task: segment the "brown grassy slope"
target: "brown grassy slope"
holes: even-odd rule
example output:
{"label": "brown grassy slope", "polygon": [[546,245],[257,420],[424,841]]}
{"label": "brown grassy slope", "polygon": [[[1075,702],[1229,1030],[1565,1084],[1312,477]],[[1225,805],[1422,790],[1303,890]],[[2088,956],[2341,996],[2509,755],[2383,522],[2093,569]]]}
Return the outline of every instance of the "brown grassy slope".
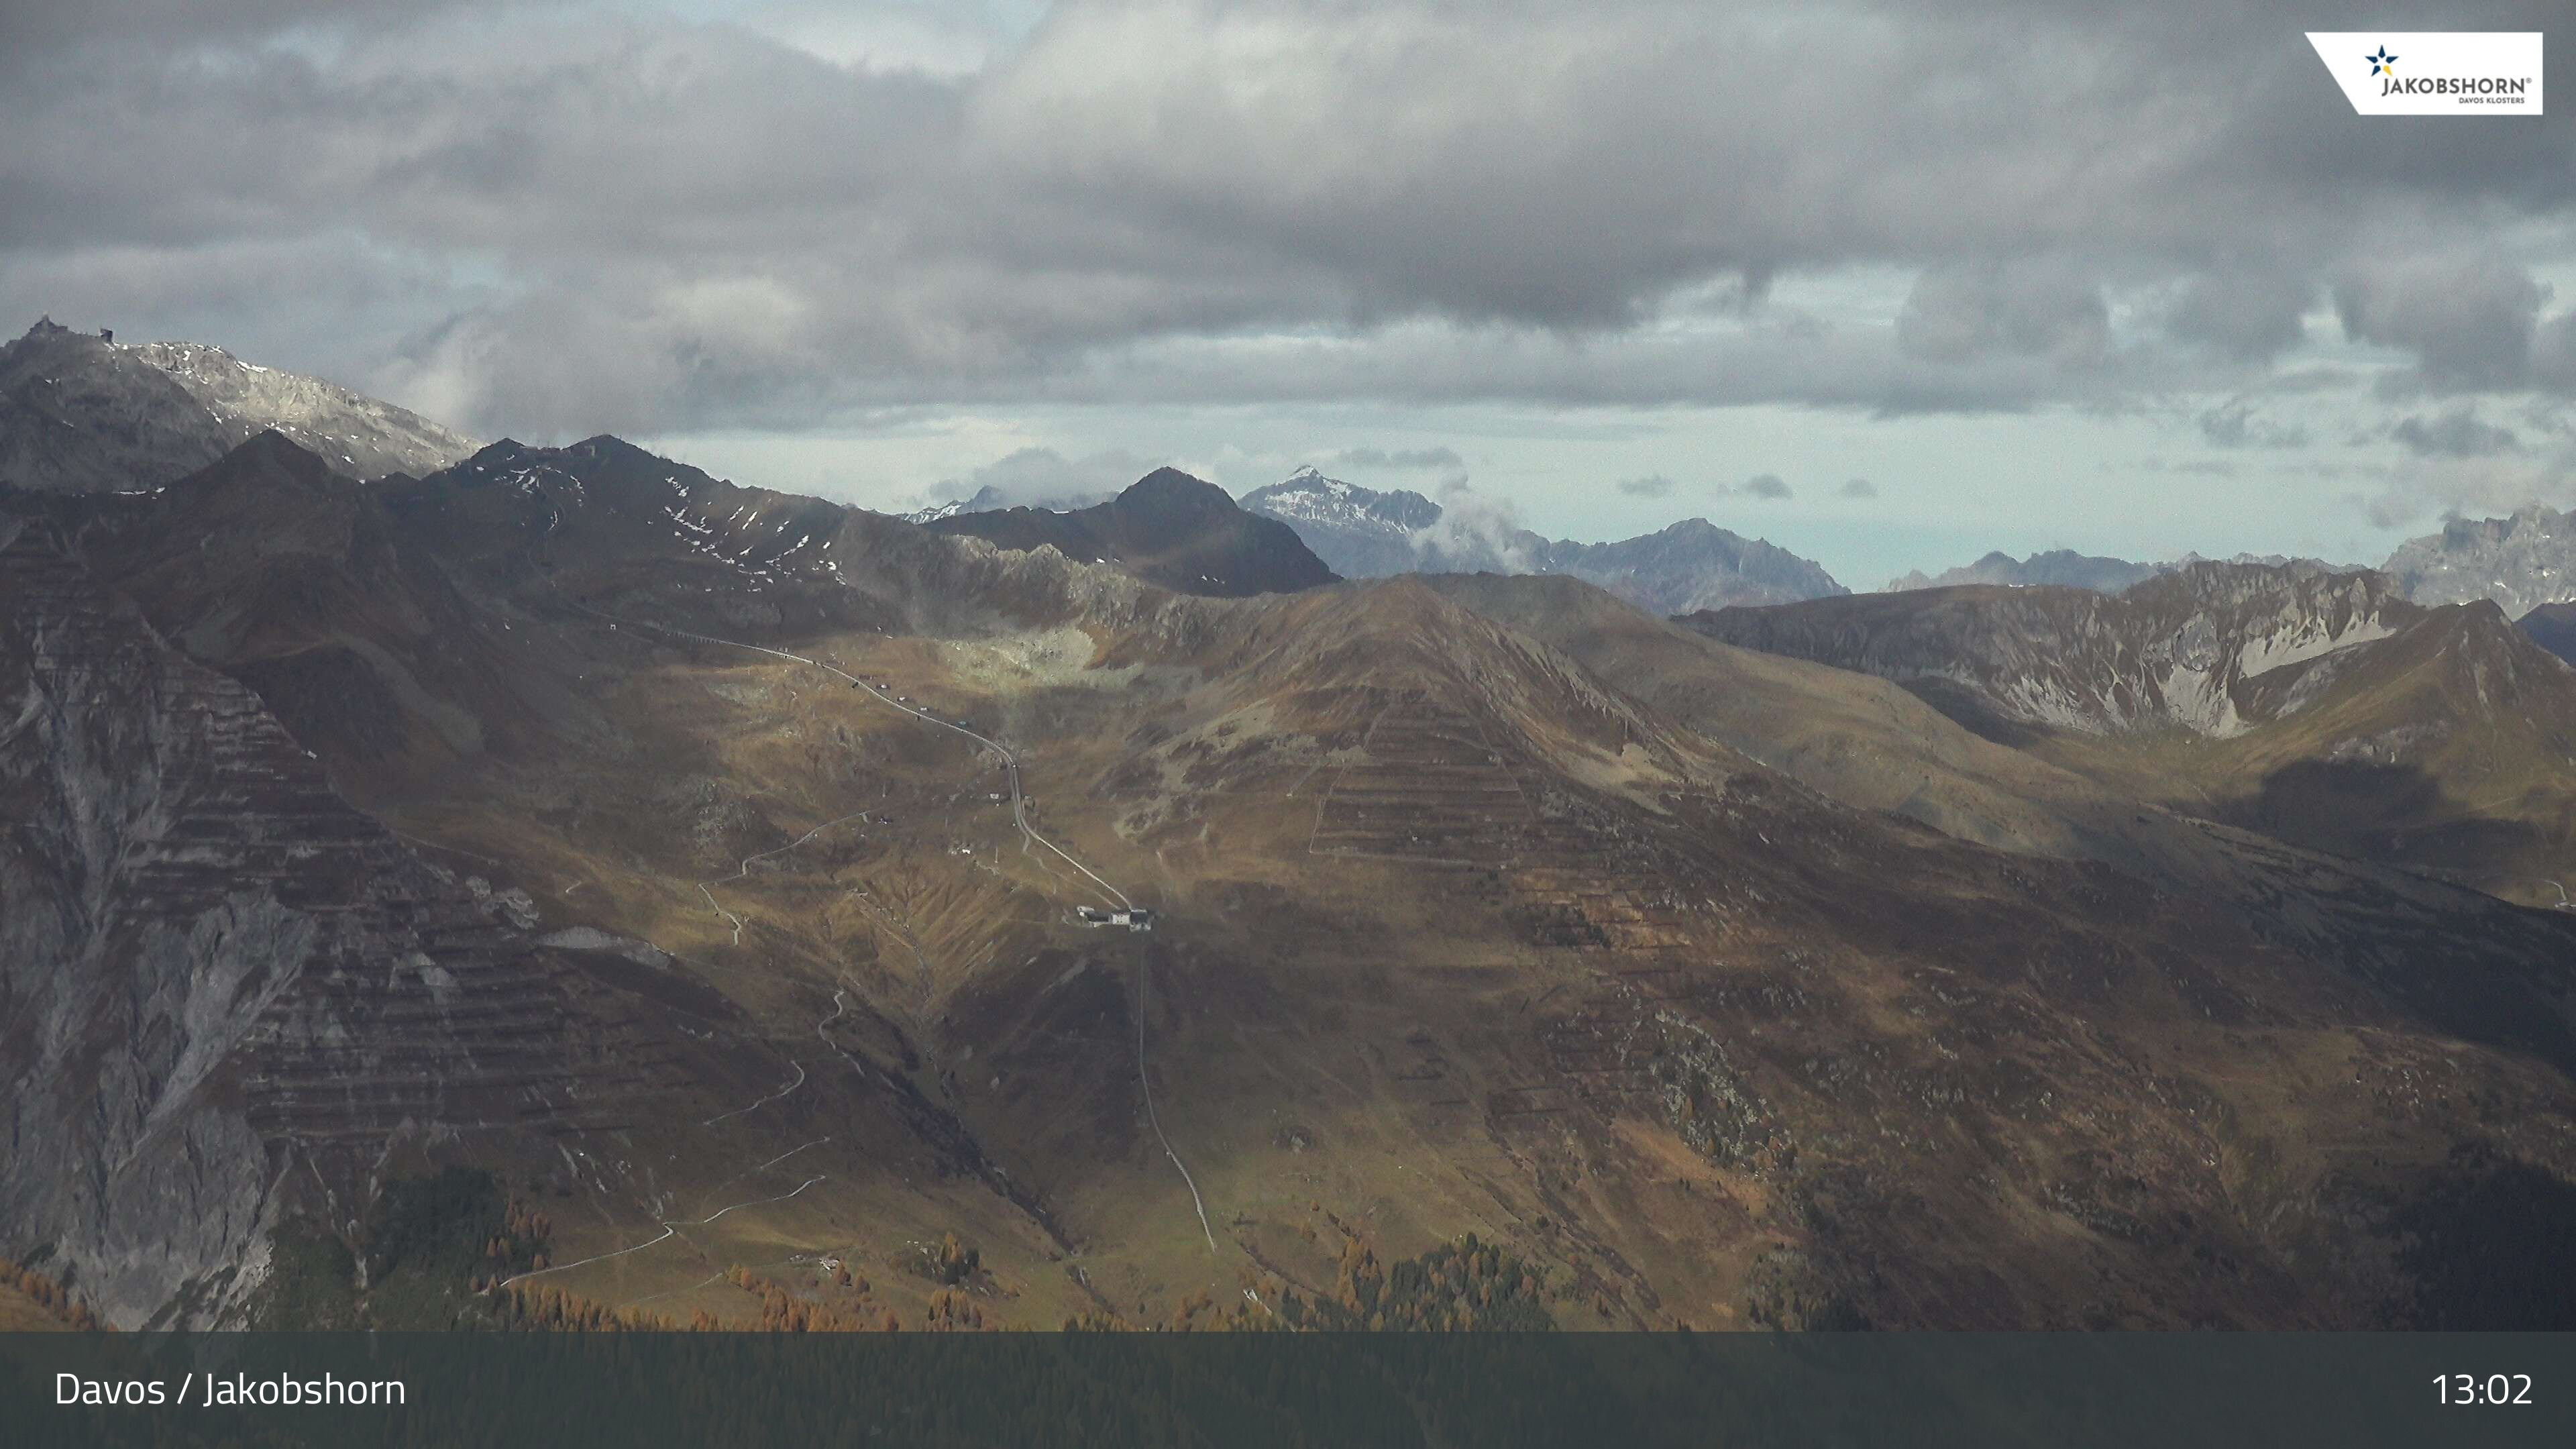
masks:
{"label": "brown grassy slope", "polygon": [[2147,858],[2136,838],[2170,829],[2169,822],[2138,820],[2132,803],[2064,770],[1964,730],[1909,690],[1873,676],[1728,645],[1638,611],[1575,579],[1481,575],[1427,575],[1423,582],[1462,606],[1538,638],[1577,658],[1610,685],[1848,805],[1903,814],[1956,837],[2007,850],[2139,865]]}
{"label": "brown grassy slope", "polygon": [[[1182,1140],[1221,1145],[1196,1165],[1249,1244],[1293,1241],[1299,1192],[1396,1216],[1413,1233],[1506,1208],[1505,1230],[1544,1236],[1551,1259],[1633,1311],[1668,1292],[1714,1322],[1771,1294],[1831,1293],[1904,1262],[1876,1311],[1898,1322],[2080,1321],[2091,1310],[2155,1321],[2370,1312],[2364,1292],[2331,1309],[2289,1280],[2195,1287],[2155,1266],[2171,1233],[2132,1216],[2207,1211],[2236,1191],[2303,1193],[2369,1159],[2369,1175],[2436,1170],[2442,1132],[2409,1146],[2368,1124],[2379,1109],[2331,1086],[2355,1045],[2334,1022],[2420,1017],[2353,981],[2347,967],[2420,972],[2445,933],[2353,917],[2388,905],[2423,926],[2495,909],[2222,837],[2203,851],[2304,917],[2279,941],[2240,912],[2042,863],[2017,867],[1836,815],[1731,755],[1672,736],[1631,705],[1625,750],[1679,764],[1656,793],[1586,788],[1587,765],[1549,740],[1621,743],[1607,728],[1526,729],[1527,674],[1496,690],[1495,641],[1405,586],[1296,601],[1298,627],[1267,633],[1271,611],[1209,641],[1230,664],[1204,691],[1159,703],[1093,793],[1157,862],[1173,919],[1156,941],[1163,1080],[1185,1086],[1165,1118]],[[1030,1130],[1015,1148],[1085,1218],[1152,1186],[1101,1163],[1092,1122],[1055,1111],[1063,1025],[1031,1011],[1025,987],[999,983],[961,998],[958,1020],[1001,1080],[998,1119]],[[2037,1095],[2090,1104],[2030,1142],[1996,1118],[1990,1081],[1954,1111],[1938,1064],[1959,1030]],[[2197,1209],[2142,1184],[2190,1179],[2179,1156],[2145,1168],[2151,1142],[2197,1140],[2215,1109],[2247,1162],[2220,1171]],[[2075,1266],[2037,1225],[2066,1214],[2133,1243],[2131,1267]],[[2443,989],[2565,947],[2498,912],[2501,935]],[[1386,810],[1323,846],[1334,803],[1353,785]],[[1929,1164],[1954,1157],[1963,1174],[2040,1196],[2012,1214]],[[1884,1156],[1850,1131],[1871,1110],[1908,1145]],[[1472,798],[1503,793],[1477,767],[1493,753],[1506,757],[1518,804]],[[2299,1232],[2343,1235],[2347,1185]],[[2030,1176],[2046,1160],[2109,1175],[2089,1185]],[[1842,1236],[1775,1235],[1822,1213]],[[2444,1026],[2491,1036],[2513,1010]],[[1387,720],[1429,724],[1385,749]],[[1489,826],[1516,808],[1525,823],[1499,842]],[[1851,1219],[1818,1204],[1858,1192]],[[1491,868],[1441,865],[1486,849]]]}

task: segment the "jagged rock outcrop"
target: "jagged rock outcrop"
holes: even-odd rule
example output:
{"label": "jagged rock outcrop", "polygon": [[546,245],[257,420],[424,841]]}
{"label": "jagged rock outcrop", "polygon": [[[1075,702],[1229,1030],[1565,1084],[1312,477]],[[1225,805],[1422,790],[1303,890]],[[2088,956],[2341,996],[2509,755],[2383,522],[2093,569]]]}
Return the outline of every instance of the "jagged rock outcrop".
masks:
{"label": "jagged rock outcrop", "polygon": [[2494,601],[2510,617],[2520,618],[2539,606],[2576,599],[2576,513],[2558,513],[2534,503],[2503,518],[2448,520],[2440,533],[2408,541],[2393,552],[2383,566],[2405,596],[2419,603],[2437,605],[2483,599]]}
{"label": "jagged rock outcrop", "polygon": [[451,464],[474,450],[471,440],[414,413],[319,379],[245,363],[217,347],[185,342],[122,344],[41,321],[26,334],[0,348],[0,484],[41,492],[137,491],[157,488],[199,469],[262,431],[275,429],[347,476],[369,478],[395,472],[421,473]]}

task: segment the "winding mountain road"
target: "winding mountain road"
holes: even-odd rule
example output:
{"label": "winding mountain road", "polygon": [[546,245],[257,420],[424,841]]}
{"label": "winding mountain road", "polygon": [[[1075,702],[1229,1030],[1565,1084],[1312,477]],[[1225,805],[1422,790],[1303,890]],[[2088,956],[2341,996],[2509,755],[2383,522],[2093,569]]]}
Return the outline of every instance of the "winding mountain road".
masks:
{"label": "winding mountain road", "polygon": [[[790,661],[836,676],[882,703],[917,720],[960,735],[993,752],[1004,764],[1015,825],[1022,834],[1024,852],[1034,845],[1053,854],[1101,889],[1123,909],[1134,910],[1132,899],[1071,854],[1035,830],[1028,820],[1019,759],[1007,746],[964,725],[941,719],[830,663],[770,647],[717,637],[650,621],[626,619],[604,612],[570,596],[549,576],[540,575],[555,594],[581,612],[610,623]],[[1137,959],[1136,1015],[1137,1027],[1136,1073],[1152,1132],[1187,1187],[1211,1255],[1218,1251],[1202,1195],[1191,1172],[1161,1126],[1147,1070],[1146,1044],[1147,964],[1141,951]],[[740,921],[717,905],[718,912],[735,921],[735,940],[740,941]],[[746,860],[734,879],[741,878],[751,862]],[[808,840],[828,823],[803,837]]]}
{"label": "winding mountain road", "polygon": [[651,630],[674,637],[752,652],[805,665],[838,677],[890,707],[932,726],[959,734],[996,754],[1006,770],[1015,825],[1024,836],[1024,849],[1033,844],[1051,852],[1114,899],[1121,908],[1132,909],[1134,904],[1123,892],[1032,827],[1028,821],[1018,756],[1004,745],[965,726],[914,707],[874,685],[829,663],[766,646],[711,636],[649,621],[623,619],[592,607],[566,594],[548,578],[557,595],[583,612],[613,624]]}
{"label": "winding mountain road", "polygon": [[828,1174],[819,1174],[808,1178],[791,1191],[773,1197],[732,1204],[704,1218],[683,1222],[664,1222],[661,1235],[644,1243],[560,1265],[555,1265],[514,1275],[494,1285],[495,1290],[535,1277],[562,1272],[638,1252],[676,1236],[680,1228],[708,1225],[736,1210],[785,1201],[797,1196],[816,1183],[828,1180]]}

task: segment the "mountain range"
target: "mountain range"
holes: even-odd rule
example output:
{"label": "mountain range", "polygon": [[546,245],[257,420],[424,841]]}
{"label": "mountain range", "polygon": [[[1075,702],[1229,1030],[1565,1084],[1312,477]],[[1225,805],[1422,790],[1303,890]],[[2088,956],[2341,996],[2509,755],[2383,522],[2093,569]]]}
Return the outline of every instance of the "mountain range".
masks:
{"label": "mountain range", "polygon": [[1970,563],[1929,577],[1917,569],[1885,585],[1884,593],[1975,584],[2013,586],[2060,585],[2114,594],[2171,569],[2174,565],[2135,562],[2060,549],[2034,553],[2024,560],[1995,550]]}
{"label": "mountain range", "polygon": [[1761,540],[1750,540],[1695,517],[1652,534],[1604,544],[1548,539],[1524,529],[1480,526],[1451,516],[1441,505],[1414,491],[1379,492],[1325,477],[1310,467],[1243,496],[1245,509],[1287,523],[1337,572],[1350,577],[1382,577],[1405,573],[1565,574],[1593,582],[1649,611],[1669,614],[1736,603],[1780,602],[1846,593],[1820,566]]}
{"label": "mountain range", "polygon": [[[2488,599],[2517,620],[2546,605],[2576,601],[2576,516],[2533,503],[2502,518],[2448,520],[2440,532],[2402,543],[2380,567],[2403,598],[2434,605]],[[2113,593],[2202,561],[2190,553],[2172,562],[2146,563],[2053,550],[2018,559],[1997,550],[1971,564],[1928,576],[1917,570],[1886,585],[1888,592],[1969,584],[2066,585]],[[2322,561],[2240,555],[2232,562],[2333,568]]]}
{"label": "mountain range", "polygon": [[118,1325],[1164,1327],[2567,1327],[2576,1285],[2576,1108],[2576,917],[2519,874],[2566,878],[2573,672],[2481,603],[2426,607],[2380,576],[2285,565],[2190,565],[2114,596],[2057,586],[1831,596],[1662,617],[1562,569],[1334,579],[1331,553],[1170,469],[1091,509],[907,520],[727,481],[607,435],[556,448],[502,440],[441,466],[362,482],[275,430],[152,486],[0,487],[0,1023],[0,1247]]}

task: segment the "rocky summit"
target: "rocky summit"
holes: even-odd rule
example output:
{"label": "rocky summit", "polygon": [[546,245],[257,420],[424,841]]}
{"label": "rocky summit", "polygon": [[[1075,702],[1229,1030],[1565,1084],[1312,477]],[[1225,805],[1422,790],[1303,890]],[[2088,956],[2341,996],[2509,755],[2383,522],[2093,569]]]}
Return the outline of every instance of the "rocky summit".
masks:
{"label": "rocky summit", "polygon": [[243,362],[217,347],[186,342],[122,343],[41,320],[27,334],[0,347],[0,485],[52,492],[137,491],[162,487],[205,466],[259,432],[273,430],[311,452],[333,471],[360,478],[433,471],[472,452],[472,441],[416,414],[325,381]]}

